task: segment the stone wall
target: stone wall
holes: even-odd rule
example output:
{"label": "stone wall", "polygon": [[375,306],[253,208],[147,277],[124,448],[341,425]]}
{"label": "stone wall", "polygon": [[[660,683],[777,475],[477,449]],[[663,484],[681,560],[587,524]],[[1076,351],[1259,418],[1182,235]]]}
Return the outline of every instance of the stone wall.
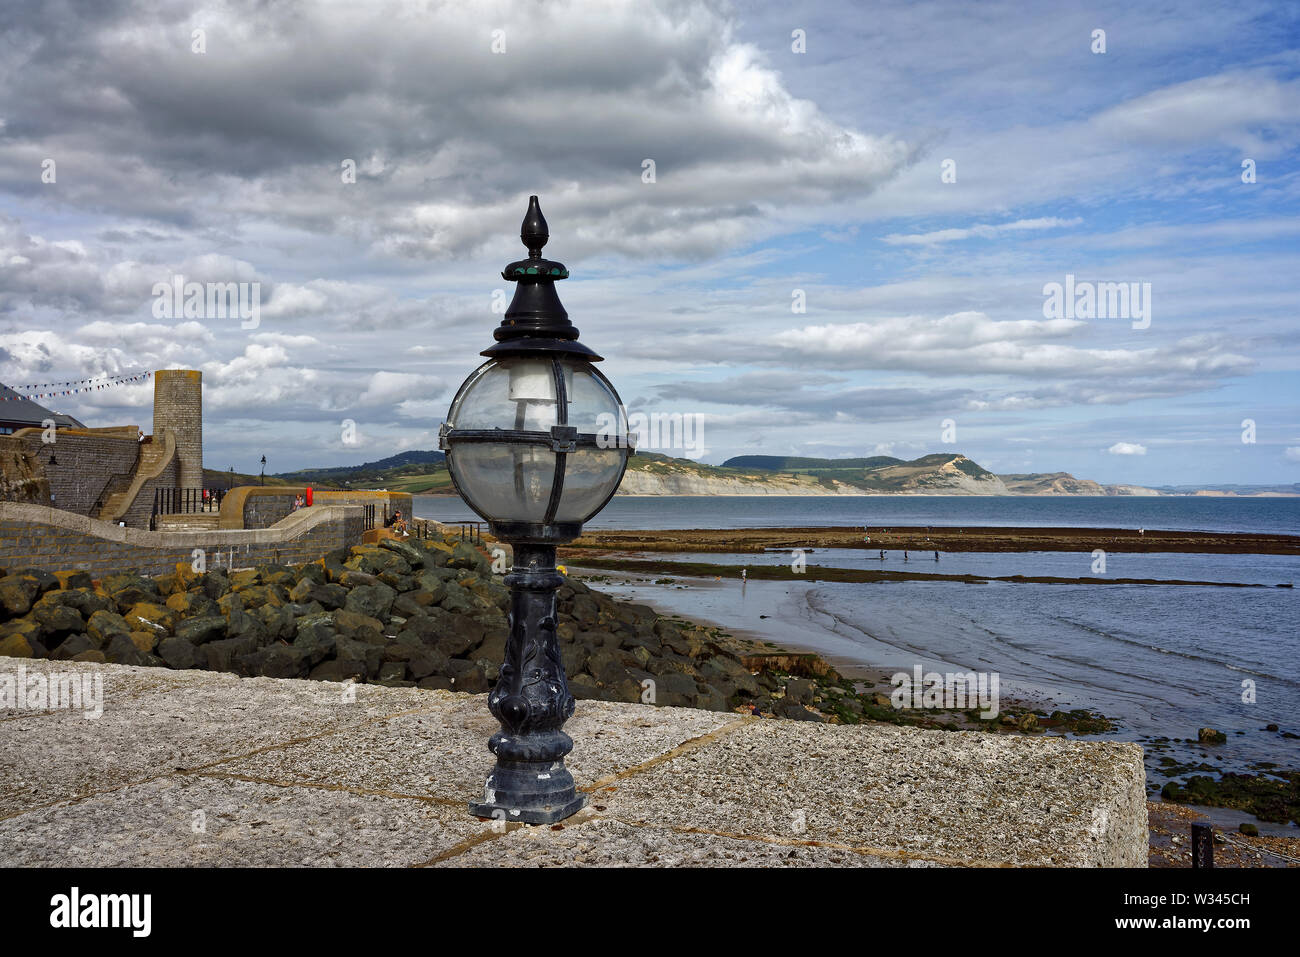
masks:
{"label": "stone wall", "polygon": [[[47,444],[42,442],[42,430],[37,428],[18,430],[13,437],[22,442],[29,454],[34,455],[42,466],[49,485],[53,506],[82,515],[88,515],[108,485],[120,476],[129,477],[134,470],[139,457],[138,427],[130,426],[124,428],[97,430],[58,430],[55,434],[56,442]],[[50,465],[51,455],[56,458],[57,464]]]}
{"label": "stone wall", "polygon": [[243,506],[243,528],[268,528],[292,514],[296,491],[278,491],[273,494],[255,495],[245,498]]}
{"label": "stone wall", "polygon": [[275,529],[156,532],[117,526],[52,508],[14,503],[0,503],[0,567],[11,569],[34,567],[52,571],[84,569],[94,577],[130,569],[153,575],[171,572],[177,562],[192,562],[194,548],[204,550],[208,566],[241,567],[271,563],[297,564],[314,561],[333,549],[360,543],[363,531],[363,510],[354,506],[319,506],[296,513]]}
{"label": "stone wall", "polygon": [[[220,528],[269,528],[292,514],[295,496],[306,493],[306,486],[242,486],[232,490],[222,501]],[[337,505],[375,506],[375,526],[382,527],[387,519],[399,509],[408,520],[412,517],[413,499],[409,493],[358,490],[332,491],[313,489],[314,506]]]}

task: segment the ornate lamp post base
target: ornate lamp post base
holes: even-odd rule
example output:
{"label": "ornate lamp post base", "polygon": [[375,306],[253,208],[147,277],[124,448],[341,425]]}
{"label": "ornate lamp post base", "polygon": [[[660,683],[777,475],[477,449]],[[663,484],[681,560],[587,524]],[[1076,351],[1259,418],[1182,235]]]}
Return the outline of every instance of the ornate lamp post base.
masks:
{"label": "ornate lamp post base", "polygon": [[556,633],[557,615],[556,591],[564,579],[555,569],[554,545],[516,544],[514,567],[504,581],[511,589],[510,632],[498,681],[488,700],[489,708],[502,727],[487,744],[498,760],[486,783],[483,800],[469,803],[469,812],[475,816],[535,824],[551,824],[571,816],[584,806],[587,797],[576,792],[574,781],[563,760],[573,746],[572,739],[560,729],[574,711],[575,701],[568,689]]}
{"label": "ornate lamp post base", "polygon": [[543,825],[556,823],[570,817],[587,804],[587,796],[576,793],[572,777],[561,762],[557,762],[559,777],[553,771],[549,781],[560,786],[554,791],[538,791],[533,786],[548,783],[548,779],[538,780],[539,775],[548,772],[538,772],[535,765],[522,765],[517,769],[506,769],[500,760],[485,786],[485,796],[493,799],[469,803],[469,810],[472,815],[483,818]]}

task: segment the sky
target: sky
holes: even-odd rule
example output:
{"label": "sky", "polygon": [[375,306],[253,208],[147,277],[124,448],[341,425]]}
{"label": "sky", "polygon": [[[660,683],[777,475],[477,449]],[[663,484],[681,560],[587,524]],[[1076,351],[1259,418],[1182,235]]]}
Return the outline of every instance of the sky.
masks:
{"label": "sky", "polygon": [[[660,435],[652,450],[717,464],[736,454],[859,456],[962,452],[996,473],[1064,471],[1103,482],[1159,485],[1300,482],[1300,7],[1293,3],[726,3],[701,0],[320,3],[52,1],[0,7],[0,382],[15,385],[186,367],[204,372],[205,465],[251,472],[352,464],[431,447],[457,387],[478,364],[513,289],[499,271],[526,254],[517,237],[529,195],[538,194],[552,237],[544,253],[571,270],[557,290],[631,413],[690,416],[701,442]],[[152,383],[142,382],[44,402],[93,426],[151,422]],[[201,284],[245,282],[260,306],[256,317],[167,314],[174,277]]]}

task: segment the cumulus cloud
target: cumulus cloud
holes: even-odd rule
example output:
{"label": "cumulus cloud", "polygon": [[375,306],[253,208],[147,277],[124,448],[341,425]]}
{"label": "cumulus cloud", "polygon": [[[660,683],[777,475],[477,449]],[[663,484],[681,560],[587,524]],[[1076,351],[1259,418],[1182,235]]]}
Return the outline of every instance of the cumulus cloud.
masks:
{"label": "cumulus cloud", "polygon": [[[574,253],[613,249],[637,256],[688,256],[717,251],[771,228],[767,216],[789,205],[828,204],[868,194],[914,158],[914,148],[898,140],[849,128],[789,92],[757,47],[736,41],[728,14],[711,3],[649,2],[501,2],[492,12],[507,29],[505,54],[494,55],[484,10],[474,5],[391,5],[381,17],[364,4],[274,8],[248,0],[228,0],[199,13],[177,0],[142,18],[130,5],[95,5],[78,31],[63,30],[55,8],[27,11],[29,35],[59,36],[58,43],[13,44],[1,76],[9,90],[7,161],[0,159],[0,185],[29,197],[46,187],[27,173],[49,154],[79,172],[60,181],[62,197],[134,217],[221,228],[267,222],[315,233],[350,233],[381,252],[424,258],[466,254],[517,229],[521,198],[543,191],[572,228]],[[190,29],[207,29],[207,54],[190,52]],[[656,183],[642,184],[642,160],[657,163]],[[341,164],[350,158],[357,166],[357,182],[343,183]]]}
{"label": "cumulus cloud", "polygon": [[1138,456],[1145,455],[1147,451],[1146,447],[1140,444],[1125,442],[1116,442],[1104,451],[1113,455],[1136,455]]}

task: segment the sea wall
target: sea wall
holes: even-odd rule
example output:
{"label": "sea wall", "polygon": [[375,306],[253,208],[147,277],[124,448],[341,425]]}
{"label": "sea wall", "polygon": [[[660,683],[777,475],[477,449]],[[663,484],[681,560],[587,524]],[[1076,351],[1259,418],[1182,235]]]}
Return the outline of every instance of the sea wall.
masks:
{"label": "sea wall", "polygon": [[[242,486],[232,490],[223,498],[218,526],[223,529],[255,529],[270,528],[295,513],[293,507],[296,496],[305,494],[306,486]],[[413,514],[413,499],[409,493],[358,490],[338,491],[313,490],[313,506],[375,506],[375,525],[382,527],[390,516],[399,509],[408,520]]]}
{"label": "sea wall", "polygon": [[297,513],[270,529],[153,532],[114,525],[49,507],[17,503],[0,503],[0,567],[14,569],[31,567],[51,571],[83,569],[95,577],[129,569],[153,575],[171,572],[177,562],[192,562],[196,548],[203,551],[208,566],[240,567],[264,564],[297,564],[314,561],[333,549],[360,543],[363,532],[363,509],[350,505],[321,505]]}

